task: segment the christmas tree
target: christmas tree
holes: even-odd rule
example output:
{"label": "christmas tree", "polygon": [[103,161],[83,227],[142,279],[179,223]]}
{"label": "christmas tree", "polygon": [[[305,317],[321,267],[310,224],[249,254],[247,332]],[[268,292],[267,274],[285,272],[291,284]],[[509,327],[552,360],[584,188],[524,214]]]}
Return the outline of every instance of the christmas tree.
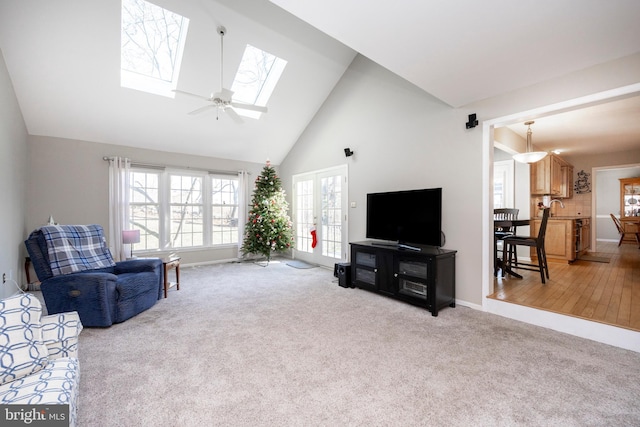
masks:
{"label": "christmas tree", "polygon": [[285,199],[285,193],[282,188],[280,179],[277,175],[275,170],[268,160],[260,175],[256,178],[253,196],[248,221],[245,227],[245,234],[242,251],[248,253],[264,255],[269,262],[272,251],[281,252],[290,249],[293,245],[293,235],[291,222],[287,213],[288,205]]}

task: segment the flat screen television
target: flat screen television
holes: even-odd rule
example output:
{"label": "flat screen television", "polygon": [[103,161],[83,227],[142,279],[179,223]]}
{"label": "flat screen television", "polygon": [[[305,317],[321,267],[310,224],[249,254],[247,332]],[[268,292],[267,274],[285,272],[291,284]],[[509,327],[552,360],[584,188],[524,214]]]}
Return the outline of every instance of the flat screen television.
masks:
{"label": "flat screen television", "polygon": [[378,193],[368,193],[367,198],[367,210],[366,237],[372,239],[394,241],[401,245],[406,244],[414,244],[441,247],[442,188],[432,188],[415,190]]}

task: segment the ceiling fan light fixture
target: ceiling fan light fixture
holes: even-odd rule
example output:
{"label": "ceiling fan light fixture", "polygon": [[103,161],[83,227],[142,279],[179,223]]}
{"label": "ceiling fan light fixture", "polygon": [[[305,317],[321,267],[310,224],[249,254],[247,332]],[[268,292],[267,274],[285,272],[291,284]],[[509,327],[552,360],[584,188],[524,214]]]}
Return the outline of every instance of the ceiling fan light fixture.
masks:
{"label": "ceiling fan light fixture", "polygon": [[526,152],[513,155],[513,159],[518,162],[530,164],[535,163],[545,158],[549,153],[541,151],[532,152],[532,141],[531,134],[532,136],[531,126],[535,121],[528,121],[524,123],[528,127],[527,134],[527,139]]}

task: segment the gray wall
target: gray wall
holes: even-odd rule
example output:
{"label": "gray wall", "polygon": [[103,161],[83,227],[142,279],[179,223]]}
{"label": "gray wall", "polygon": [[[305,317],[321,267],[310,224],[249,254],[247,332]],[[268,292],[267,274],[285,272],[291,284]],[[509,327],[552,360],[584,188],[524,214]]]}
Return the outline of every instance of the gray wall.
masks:
{"label": "gray wall", "polygon": [[[456,296],[461,303],[482,306],[483,250],[490,251],[490,244],[483,241],[482,230],[490,224],[483,224],[483,202],[483,193],[488,194],[490,184],[484,173],[493,156],[483,156],[484,143],[482,121],[491,120],[567,100],[640,82],[640,55],[634,55],[458,109],[449,107],[362,56],[357,56],[335,89],[281,165],[284,184],[291,194],[291,175],[348,163],[349,169],[349,197],[358,207],[349,209],[349,241],[365,239],[366,196],[367,192],[428,187],[443,187],[443,230],[447,236],[446,248],[457,249]],[[467,131],[464,124],[469,113],[476,113],[482,125]],[[351,147],[356,152],[353,157],[345,158],[342,149]],[[517,172],[517,179],[528,179],[528,171]],[[491,209],[486,203],[487,213]]]}
{"label": "gray wall", "polygon": [[[481,158],[481,146],[474,137],[481,134],[481,127],[467,131],[464,124],[467,120],[467,111],[453,109],[388,71],[361,56],[357,56],[321,109],[281,165],[283,183],[291,195],[291,175],[347,163],[349,170],[349,202],[356,202],[356,208],[349,208],[348,219],[349,241],[365,240],[366,193],[372,192],[439,187],[443,188],[443,228],[447,241],[445,248],[458,249],[457,264],[465,267],[457,269],[458,298],[469,301],[479,301],[473,274],[480,270],[480,258],[474,254],[481,253],[482,241],[478,219],[474,214],[481,205],[481,180],[468,178],[481,175],[482,163],[474,160]],[[347,159],[342,150],[348,146],[356,153]],[[477,226],[466,227],[469,222]]]}
{"label": "gray wall", "polygon": [[23,267],[25,252],[23,240],[26,233],[25,222],[25,210],[27,171],[27,135],[26,128],[3,57],[0,51],[0,192],[2,199],[0,206],[0,269],[0,298],[14,294],[18,290],[9,279],[3,284],[1,278],[3,274],[21,284],[23,283]]}
{"label": "gray wall", "polygon": [[[29,136],[28,141],[28,161],[29,177],[27,210],[25,215],[28,230],[32,230],[46,223],[51,214],[59,224],[82,224],[95,223],[103,226],[107,235],[109,230],[108,195],[108,162],[102,160],[104,156],[124,156],[143,163],[204,169],[236,171],[243,169],[248,171],[252,181],[259,174],[263,166],[259,164],[133,148],[124,146],[40,136]],[[193,249],[179,250],[183,263],[204,263],[237,258],[237,246],[203,250]],[[137,256],[155,255],[151,253],[135,252]],[[249,192],[254,188],[250,182]]]}

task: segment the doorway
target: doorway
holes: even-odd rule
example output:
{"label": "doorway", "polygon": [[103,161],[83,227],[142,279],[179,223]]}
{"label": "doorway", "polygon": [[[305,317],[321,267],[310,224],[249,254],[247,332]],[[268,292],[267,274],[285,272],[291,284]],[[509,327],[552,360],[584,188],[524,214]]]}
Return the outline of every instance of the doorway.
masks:
{"label": "doorway", "polygon": [[347,220],[346,216],[347,208],[347,165],[335,167],[293,176],[292,208],[295,233],[295,247],[293,253],[295,258],[307,262],[328,267],[333,267],[335,263],[347,261]]}
{"label": "doorway", "polygon": [[640,94],[640,84],[635,84],[539,108],[485,121],[483,125],[483,235],[482,285],[483,308],[489,312],[532,324],[636,351],[640,351],[640,343],[637,332],[579,318],[527,306],[499,301],[487,297],[494,292],[493,262],[491,258],[493,242],[493,169],[494,127],[518,123],[524,117],[541,117],[565,111],[580,109],[593,105]]}

